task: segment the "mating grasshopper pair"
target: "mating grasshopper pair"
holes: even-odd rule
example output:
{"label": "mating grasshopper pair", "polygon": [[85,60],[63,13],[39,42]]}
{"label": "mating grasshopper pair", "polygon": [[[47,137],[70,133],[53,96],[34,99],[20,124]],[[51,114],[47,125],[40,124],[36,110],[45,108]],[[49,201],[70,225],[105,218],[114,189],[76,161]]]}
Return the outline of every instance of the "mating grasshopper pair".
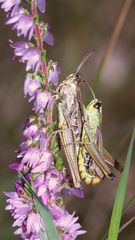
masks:
{"label": "mating grasshopper pair", "polygon": [[98,183],[106,176],[111,180],[115,179],[115,177],[111,170],[109,166],[110,165],[120,171],[122,171],[121,167],[103,147],[102,134],[101,130],[102,118],[102,107],[101,103],[93,94],[94,98],[85,109],[84,105],[82,103],[80,85],[82,81],[80,74],[76,73],[70,75],[65,79],[62,82],[58,87],[57,90],[60,96],[60,100],[58,104],[58,115],[59,121],[60,137],[64,150],[70,169],[73,181],[75,187],[80,188],[83,182],[86,184],[94,184]]}

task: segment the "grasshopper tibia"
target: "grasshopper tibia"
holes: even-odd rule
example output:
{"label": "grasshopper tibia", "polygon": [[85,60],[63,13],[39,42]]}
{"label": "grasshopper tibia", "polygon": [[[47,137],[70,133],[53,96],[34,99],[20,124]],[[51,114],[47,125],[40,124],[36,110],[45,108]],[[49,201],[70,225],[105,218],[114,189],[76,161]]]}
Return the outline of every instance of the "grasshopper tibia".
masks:
{"label": "grasshopper tibia", "polygon": [[123,168],[120,164],[120,163],[115,160],[114,164],[114,168],[118,170],[120,172],[124,171],[123,170]]}

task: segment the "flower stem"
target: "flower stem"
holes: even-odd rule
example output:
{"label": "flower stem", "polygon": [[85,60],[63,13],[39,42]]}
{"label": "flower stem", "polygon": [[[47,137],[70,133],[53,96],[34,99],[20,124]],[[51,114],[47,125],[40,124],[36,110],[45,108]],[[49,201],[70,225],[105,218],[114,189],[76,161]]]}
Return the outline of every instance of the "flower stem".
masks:
{"label": "flower stem", "polygon": [[[42,70],[45,76],[45,83],[47,87],[48,84],[48,73],[46,64],[46,60],[42,56],[43,50],[44,52],[43,44],[41,40],[41,35],[39,22],[36,21],[35,26],[35,32],[37,39],[37,43],[40,54],[41,52],[42,64]],[[37,17],[37,0],[32,0],[32,2],[31,9],[33,18],[36,19]]]}

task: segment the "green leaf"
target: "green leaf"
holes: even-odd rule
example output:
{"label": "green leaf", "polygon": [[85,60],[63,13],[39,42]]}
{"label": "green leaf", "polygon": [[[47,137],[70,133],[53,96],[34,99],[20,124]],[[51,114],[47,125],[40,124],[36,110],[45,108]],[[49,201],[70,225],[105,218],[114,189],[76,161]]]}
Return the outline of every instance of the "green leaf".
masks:
{"label": "green leaf", "polygon": [[40,234],[40,240],[48,240],[48,236],[47,236],[46,232],[41,231]]}
{"label": "green leaf", "polygon": [[47,240],[45,239],[50,240],[60,240],[60,238],[53,222],[53,220],[51,215],[49,211],[41,202],[36,196],[35,199],[36,205],[43,220],[47,235],[47,238],[43,238],[42,240]]}
{"label": "green leaf", "polygon": [[[124,206],[123,208],[122,215],[122,217],[129,208],[130,206],[131,208],[131,206],[135,201],[135,195],[133,195]],[[102,240],[106,240],[106,239],[108,235],[108,231],[106,231],[106,232],[102,238],[100,239]]]}
{"label": "green leaf", "polygon": [[27,190],[28,188],[33,197],[35,201],[35,206],[37,207],[38,211],[42,218],[45,228],[46,232],[41,232],[40,236],[41,240],[60,240],[60,237],[58,233],[54,224],[52,216],[48,208],[44,205],[43,204],[35,193],[32,189],[29,183],[25,178],[20,172],[18,172],[20,176],[24,181],[27,186]]}
{"label": "green leaf", "polygon": [[119,228],[122,214],[122,212],[124,201],[126,190],[127,183],[128,179],[129,171],[131,160],[133,148],[133,146],[135,135],[135,128],[134,128],[131,139],[130,144],[129,146],[127,155],[123,172],[121,175],[120,181],[118,187],[116,195],[113,209],[110,226],[109,229],[108,240],[117,240],[119,232]]}

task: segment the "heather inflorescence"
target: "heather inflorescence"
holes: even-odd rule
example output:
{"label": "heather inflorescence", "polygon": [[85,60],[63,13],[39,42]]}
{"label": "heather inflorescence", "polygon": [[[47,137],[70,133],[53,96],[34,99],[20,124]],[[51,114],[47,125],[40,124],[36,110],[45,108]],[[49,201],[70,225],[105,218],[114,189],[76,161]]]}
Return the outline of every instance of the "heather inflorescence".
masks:
{"label": "heather inflorescence", "polygon": [[[52,117],[54,102],[51,88],[58,85],[60,70],[58,64],[52,61],[47,61],[45,46],[46,44],[53,45],[54,41],[49,25],[39,20],[38,12],[44,13],[46,10],[46,0],[40,0],[23,1],[19,0],[0,0],[1,7],[6,12],[7,16],[6,24],[11,25],[13,30],[16,30],[18,36],[24,37],[27,39],[15,42],[10,39],[10,45],[13,49],[14,53],[13,59],[17,59],[21,62],[26,64],[26,77],[24,83],[24,94],[28,101],[33,103],[33,115],[28,118],[24,123],[23,136],[23,141],[20,145],[17,152],[17,162],[9,164],[11,169],[21,173],[34,191],[37,196],[48,209],[49,209],[58,232],[62,240],[68,240],[75,239],[79,235],[85,233],[85,231],[81,229],[81,225],[77,223],[78,217],[75,217],[75,213],[71,214],[65,209],[62,197],[62,194],[73,194],[82,196],[82,191],[70,187],[69,183],[69,179],[63,166],[62,158],[59,155],[59,151],[57,139],[53,137],[53,132],[56,128],[56,123],[52,121]],[[15,220],[13,226],[17,228],[15,233],[20,235],[21,239],[30,240],[40,240],[40,233],[46,231],[46,226],[44,226],[43,220],[35,205],[33,198],[26,187],[24,179],[20,177],[20,178],[15,184],[15,192],[7,192],[4,194],[8,197],[6,210],[9,210]]]}

